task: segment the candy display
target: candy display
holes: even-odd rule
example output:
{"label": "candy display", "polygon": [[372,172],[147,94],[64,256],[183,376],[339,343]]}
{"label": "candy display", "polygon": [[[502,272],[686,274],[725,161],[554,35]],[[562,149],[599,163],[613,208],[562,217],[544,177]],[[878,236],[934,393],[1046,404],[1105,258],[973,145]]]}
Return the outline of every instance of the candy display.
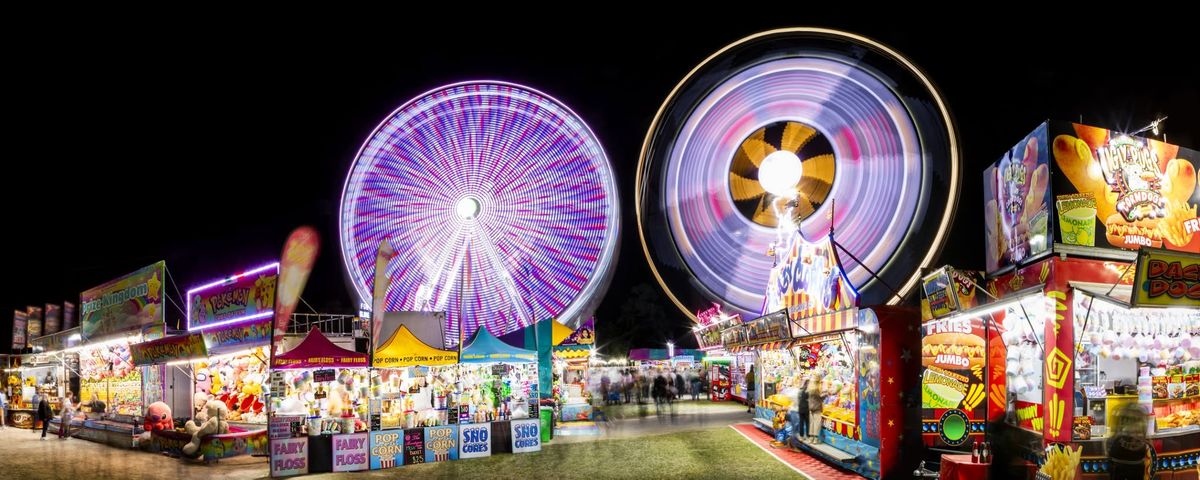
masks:
{"label": "candy display", "polygon": [[277,415],[302,415],[308,418],[307,428],[310,435],[325,433],[350,433],[367,430],[368,388],[365,369],[306,369],[281,372],[287,389],[280,395],[272,398],[283,398],[273,410]]}
{"label": "candy display", "polygon": [[[1045,320],[1043,316],[1031,314],[1026,318],[1029,309],[1022,311],[1022,303],[1008,307],[1002,325],[1005,331],[1002,335],[1006,348],[1006,364],[1008,392],[1009,396],[1016,401],[1026,402],[1038,404],[1042,403],[1042,390],[1044,370],[1042,361],[1045,332],[1043,326]],[[1024,303],[1038,304],[1041,300],[1033,299]]]}

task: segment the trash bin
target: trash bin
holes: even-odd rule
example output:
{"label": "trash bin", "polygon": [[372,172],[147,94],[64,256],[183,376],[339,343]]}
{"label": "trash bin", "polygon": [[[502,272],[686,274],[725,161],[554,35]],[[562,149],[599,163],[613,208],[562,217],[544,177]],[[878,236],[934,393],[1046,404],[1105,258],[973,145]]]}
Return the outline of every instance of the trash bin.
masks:
{"label": "trash bin", "polygon": [[544,443],[551,441],[553,437],[553,426],[554,407],[540,407],[540,417],[541,441]]}

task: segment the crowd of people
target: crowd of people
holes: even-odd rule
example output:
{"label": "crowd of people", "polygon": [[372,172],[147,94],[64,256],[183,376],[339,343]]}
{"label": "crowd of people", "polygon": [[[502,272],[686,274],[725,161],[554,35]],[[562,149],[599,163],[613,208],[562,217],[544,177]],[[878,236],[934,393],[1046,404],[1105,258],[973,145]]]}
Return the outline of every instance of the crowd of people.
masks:
{"label": "crowd of people", "polygon": [[597,386],[599,398],[603,399],[603,405],[612,405],[634,403],[670,403],[688,396],[693,400],[699,399],[705,390],[707,383],[701,368],[688,368],[678,367],[673,369],[660,367],[610,367],[601,369],[599,373],[599,382],[592,384]]}

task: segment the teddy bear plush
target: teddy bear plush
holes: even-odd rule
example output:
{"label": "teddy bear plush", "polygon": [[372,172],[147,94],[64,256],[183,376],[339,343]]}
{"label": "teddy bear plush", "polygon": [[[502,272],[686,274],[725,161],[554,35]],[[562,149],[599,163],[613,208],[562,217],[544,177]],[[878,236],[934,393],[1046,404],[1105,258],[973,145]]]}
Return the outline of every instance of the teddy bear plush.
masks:
{"label": "teddy bear plush", "polygon": [[202,411],[198,412],[193,420],[188,422],[185,426],[185,430],[192,435],[192,440],[181,449],[184,455],[195,457],[199,449],[203,437],[208,435],[228,433],[229,427],[227,422],[228,414],[228,408],[224,403],[214,400],[210,400]]}

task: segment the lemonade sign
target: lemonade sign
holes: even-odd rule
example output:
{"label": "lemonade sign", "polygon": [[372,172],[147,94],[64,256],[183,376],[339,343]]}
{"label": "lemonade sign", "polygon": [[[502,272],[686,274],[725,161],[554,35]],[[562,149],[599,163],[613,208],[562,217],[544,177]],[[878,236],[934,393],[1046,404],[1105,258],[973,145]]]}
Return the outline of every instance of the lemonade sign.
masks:
{"label": "lemonade sign", "polygon": [[1089,193],[1083,194],[1065,195],[1057,197],[1057,206],[1059,225],[1063,243],[1071,245],[1095,247],[1096,204],[1094,196]]}

